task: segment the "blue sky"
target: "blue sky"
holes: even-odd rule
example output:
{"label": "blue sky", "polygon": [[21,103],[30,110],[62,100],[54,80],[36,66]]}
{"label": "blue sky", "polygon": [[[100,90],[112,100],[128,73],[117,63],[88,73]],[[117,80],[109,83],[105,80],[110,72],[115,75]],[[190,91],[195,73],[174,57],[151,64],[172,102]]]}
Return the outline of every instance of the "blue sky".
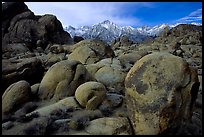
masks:
{"label": "blue sky", "polygon": [[121,26],[127,26],[138,27],[146,25],[153,26],[165,23],[167,24],[184,23],[189,23],[193,22],[202,23],[202,2],[25,2],[28,6],[36,15],[53,14],[61,21],[64,27],[68,26],[70,25],[74,27],[78,27],[86,25],[93,25],[97,23],[101,22],[105,20],[109,20]]}

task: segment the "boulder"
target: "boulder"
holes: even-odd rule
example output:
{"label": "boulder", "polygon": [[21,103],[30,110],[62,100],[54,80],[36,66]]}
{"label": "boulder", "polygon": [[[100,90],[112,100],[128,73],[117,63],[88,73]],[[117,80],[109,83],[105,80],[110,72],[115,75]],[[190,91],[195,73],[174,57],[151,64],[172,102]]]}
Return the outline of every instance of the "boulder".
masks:
{"label": "boulder", "polygon": [[35,17],[34,13],[31,11],[26,11],[24,12],[23,12],[19,14],[18,14],[12,18],[11,22],[10,23],[10,27],[9,25],[8,31],[11,31],[17,22],[24,19],[34,19]]}
{"label": "boulder", "polygon": [[6,59],[18,56],[20,54],[25,54],[30,51],[26,45],[25,43],[16,43],[12,44],[6,44],[2,46],[2,56],[5,60]]}
{"label": "boulder", "polygon": [[132,44],[134,43],[130,40],[129,39],[127,35],[124,35],[118,38],[113,41],[112,40],[111,47],[113,47],[113,49],[117,49],[123,47],[128,47]]}
{"label": "boulder", "polygon": [[10,19],[11,19],[16,15],[29,10],[27,6],[24,2],[6,2],[2,3],[2,10],[3,20]]}
{"label": "boulder", "polygon": [[115,91],[120,93],[120,91],[122,91],[124,87],[124,80],[126,75],[123,71],[122,67],[120,63],[120,61],[115,58],[107,58],[105,59],[104,59],[95,64],[91,64],[86,66],[86,67],[88,71],[95,80],[102,83],[103,84],[110,90],[112,90],[114,89]]}
{"label": "boulder", "polygon": [[85,82],[89,79],[86,68],[79,62],[74,60],[63,60],[51,66],[46,73],[41,82],[40,85],[38,93],[39,98],[42,100],[50,100],[57,101],[66,97],[74,95],[75,91],[79,85],[83,84]]}
{"label": "boulder", "polygon": [[74,36],[73,40],[74,40],[75,43],[77,43],[83,40],[84,40],[84,38],[80,36]]}
{"label": "boulder", "polygon": [[122,66],[123,69],[124,67],[124,70],[129,71],[132,67],[136,61],[138,61],[141,57],[142,59],[142,55],[139,54],[139,52],[130,52],[132,53],[123,54],[118,57],[118,61],[119,59]]}
{"label": "boulder", "polygon": [[112,108],[114,108],[118,107],[122,104],[123,100],[124,97],[121,95],[113,93],[108,93],[107,92],[106,97],[102,103],[102,105],[106,105]]}
{"label": "boulder", "polygon": [[90,64],[95,63],[102,59],[115,56],[114,55],[114,53],[111,48],[101,41],[97,40],[84,40],[74,45],[73,46],[73,52],[69,55],[69,59],[72,60],[77,60],[81,62],[83,64]]}
{"label": "boulder", "polygon": [[44,26],[37,21],[32,19],[22,19],[18,21],[17,21],[13,27],[11,28],[10,26],[8,33],[5,34],[3,40],[6,43],[27,43],[27,44],[31,50],[32,49],[36,48],[36,46],[37,40],[42,39],[46,39],[47,34],[47,30],[46,30],[45,26]]}
{"label": "boulder", "polygon": [[42,65],[41,60],[36,58],[37,57],[33,57],[31,58],[27,58],[14,60],[14,61],[6,59],[3,59],[2,62],[2,82],[1,91],[5,91],[6,88],[10,85],[20,80],[25,80],[31,84],[39,83],[43,77],[44,69]]}
{"label": "boulder", "polygon": [[[80,107],[74,97],[67,97],[55,103],[49,103],[31,112],[26,114],[26,117],[28,117],[32,115],[37,113],[40,117],[49,117],[55,113],[62,111],[65,113],[67,113],[66,110],[73,109],[80,109]],[[58,119],[60,119],[59,117]]]}
{"label": "boulder", "polygon": [[37,83],[31,86],[31,91],[32,95],[37,95],[39,89],[40,83]]}
{"label": "boulder", "polygon": [[87,82],[81,85],[76,89],[75,96],[76,99],[82,107],[86,107],[86,109],[88,109],[92,110],[96,109],[101,102],[102,102],[105,97],[106,93],[106,89],[104,85],[98,82],[90,81],[88,82]]}
{"label": "boulder", "polygon": [[72,60],[77,60],[81,62],[83,64],[91,64],[96,62],[100,60],[100,57],[97,57],[96,53],[91,49],[89,47],[85,46],[83,47],[79,47],[74,50],[69,56],[69,59]]}
{"label": "boulder", "polygon": [[132,132],[130,124],[127,118],[123,117],[105,117],[103,118],[99,118],[91,121],[87,127],[86,126],[85,131],[92,135],[132,135]]}
{"label": "boulder", "polygon": [[125,87],[126,89],[125,96],[127,104],[128,113],[136,135],[147,134],[159,134],[163,132],[168,129],[172,128],[176,130],[177,127],[191,119],[193,107],[196,99],[199,87],[199,83],[198,79],[197,72],[192,68],[181,58],[168,53],[154,53],[145,56],[135,63],[128,73],[125,79]]}
{"label": "boulder", "polygon": [[37,46],[41,46],[44,50],[46,46],[50,43],[62,44],[73,43],[73,41],[69,33],[63,30],[62,24],[61,23],[57,18],[56,16],[47,14],[42,16],[35,16],[33,12],[28,9],[27,5],[24,4],[26,3],[20,2],[6,2],[2,4],[2,10],[4,17],[3,15],[2,26],[2,45],[5,46],[6,44],[17,43],[25,43],[28,47],[31,50],[36,49]]}
{"label": "boulder", "polygon": [[49,48],[51,49],[49,49],[51,53],[57,54],[65,52],[64,51],[64,47],[63,49],[62,45],[58,44],[54,44]]}
{"label": "boulder", "polygon": [[42,61],[45,63],[43,63],[46,70],[47,70],[53,65],[58,62],[63,61],[61,60],[66,60],[67,58],[65,53],[53,54],[55,53],[49,52],[46,56],[46,61]]}
{"label": "boulder", "polygon": [[22,81],[17,82],[9,86],[4,93],[2,97],[2,114],[7,114],[11,113],[20,108],[20,106],[21,106],[25,103],[29,101],[31,93],[31,89],[30,84],[26,81],[22,80]]}
{"label": "boulder", "polygon": [[29,11],[28,7],[27,6],[24,2],[6,2],[2,3],[2,36],[3,38],[4,34],[8,32],[8,28],[10,24],[11,19],[18,14],[22,13],[23,12]]}
{"label": "boulder", "polygon": [[109,116],[113,114],[114,110],[118,108],[122,108],[123,100],[124,96],[118,94],[112,93],[107,93],[105,98],[101,104],[100,104],[98,108],[99,108],[99,109],[104,115],[105,116]]}
{"label": "boulder", "polygon": [[49,42],[53,43],[62,44],[71,43],[72,41],[70,34],[68,32],[64,31],[61,23],[57,18],[56,16],[48,14],[43,15],[41,18],[40,17],[38,21],[41,25],[45,26],[47,34],[47,36],[46,36]]}

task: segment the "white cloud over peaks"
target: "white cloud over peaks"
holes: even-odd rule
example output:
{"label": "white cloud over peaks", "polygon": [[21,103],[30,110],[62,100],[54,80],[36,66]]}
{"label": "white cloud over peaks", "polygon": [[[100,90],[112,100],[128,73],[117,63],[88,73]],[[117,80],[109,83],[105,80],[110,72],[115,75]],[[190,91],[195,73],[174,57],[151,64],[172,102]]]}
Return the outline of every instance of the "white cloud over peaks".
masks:
{"label": "white cloud over peaks", "polygon": [[188,22],[186,23],[191,22],[202,21],[202,9],[197,9],[197,10],[192,12],[187,16],[180,19],[178,21],[184,22]]}
{"label": "white cloud over peaks", "polygon": [[128,15],[128,12],[133,9],[129,7],[134,7],[135,9],[134,10],[140,7],[151,7],[151,3],[139,2],[86,2],[26,2],[26,3],[31,11],[32,11],[37,15],[52,14],[56,16],[62,23],[64,27],[70,25],[74,27],[78,27],[86,25],[92,25],[101,22],[105,20],[109,20],[119,25],[138,25],[140,24],[140,20],[129,13]]}

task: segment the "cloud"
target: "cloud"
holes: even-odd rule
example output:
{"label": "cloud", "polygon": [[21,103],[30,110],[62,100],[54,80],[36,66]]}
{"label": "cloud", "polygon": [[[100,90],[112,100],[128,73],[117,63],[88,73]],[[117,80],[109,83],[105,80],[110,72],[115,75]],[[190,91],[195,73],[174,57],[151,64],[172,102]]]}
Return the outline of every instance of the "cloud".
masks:
{"label": "cloud", "polygon": [[142,7],[146,7],[148,8],[152,6],[152,4],[148,2],[149,3],[141,2],[26,2],[26,3],[31,10],[37,15],[52,14],[56,16],[62,23],[64,27],[67,26],[72,25],[70,26],[78,27],[86,25],[92,25],[101,22],[105,20],[109,20],[119,25],[128,25],[132,26],[134,25],[138,25],[141,23],[139,18],[134,17],[131,13],[133,10],[134,12],[138,9]]}
{"label": "cloud", "polygon": [[197,10],[190,13],[189,15],[182,18],[176,21],[180,22],[184,22],[186,23],[195,22],[202,21],[202,9],[197,9]]}

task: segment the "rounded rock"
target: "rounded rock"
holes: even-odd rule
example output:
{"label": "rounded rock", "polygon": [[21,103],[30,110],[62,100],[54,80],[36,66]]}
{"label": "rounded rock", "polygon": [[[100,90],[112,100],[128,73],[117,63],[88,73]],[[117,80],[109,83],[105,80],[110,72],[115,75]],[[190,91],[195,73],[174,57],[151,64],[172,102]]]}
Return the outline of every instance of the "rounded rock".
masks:
{"label": "rounded rock", "polygon": [[31,92],[31,88],[29,83],[27,81],[21,80],[21,81],[14,83],[7,88],[2,97],[2,113],[5,114],[9,113],[19,108],[19,106],[20,106],[29,101]]}
{"label": "rounded rock", "polygon": [[77,60],[81,62],[83,64],[90,64],[95,63],[102,59],[115,56],[114,55],[114,53],[112,49],[103,42],[99,40],[83,40],[77,43],[78,44],[73,45],[72,53],[69,55],[69,59],[72,60]]}
{"label": "rounded rock", "polygon": [[125,87],[126,89],[125,96],[127,103],[127,107],[129,116],[134,129],[135,134],[159,134],[167,129],[179,126],[182,122],[190,119],[192,114],[192,108],[195,102],[196,97],[198,92],[199,85],[197,73],[194,69],[190,68],[188,64],[181,58],[167,53],[153,53],[145,56],[135,63],[128,73],[125,79]]}
{"label": "rounded rock", "polygon": [[99,118],[91,121],[87,127],[86,126],[85,131],[92,135],[132,135],[132,131],[130,125],[130,124],[127,118],[123,117],[105,117],[103,118]]}
{"label": "rounded rock", "polygon": [[76,100],[78,101],[81,106],[86,107],[86,109],[92,109],[90,110],[96,109],[98,105],[102,102],[105,97],[106,93],[106,89],[104,85],[98,82],[90,81],[91,82],[87,82],[81,85],[76,89],[75,96]]}
{"label": "rounded rock", "polygon": [[41,82],[40,85],[38,93],[39,98],[43,100],[52,100],[57,101],[66,97],[74,95],[74,93],[77,87],[88,80],[88,77],[86,69],[80,62],[73,60],[72,61],[68,60],[64,60],[52,65],[46,73]]}
{"label": "rounded rock", "polygon": [[124,81],[126,74],[127,73],[124,73],[121,66],[120,61],[114,58],[107,58],[105,59],[104,59],[95,64],[90,64],[86,66],[86,67],[88,71],[95,80],[105,85],[108,89],[110,91],[114,89],[114,93],[116,91],[120,93],[124,88]]}

